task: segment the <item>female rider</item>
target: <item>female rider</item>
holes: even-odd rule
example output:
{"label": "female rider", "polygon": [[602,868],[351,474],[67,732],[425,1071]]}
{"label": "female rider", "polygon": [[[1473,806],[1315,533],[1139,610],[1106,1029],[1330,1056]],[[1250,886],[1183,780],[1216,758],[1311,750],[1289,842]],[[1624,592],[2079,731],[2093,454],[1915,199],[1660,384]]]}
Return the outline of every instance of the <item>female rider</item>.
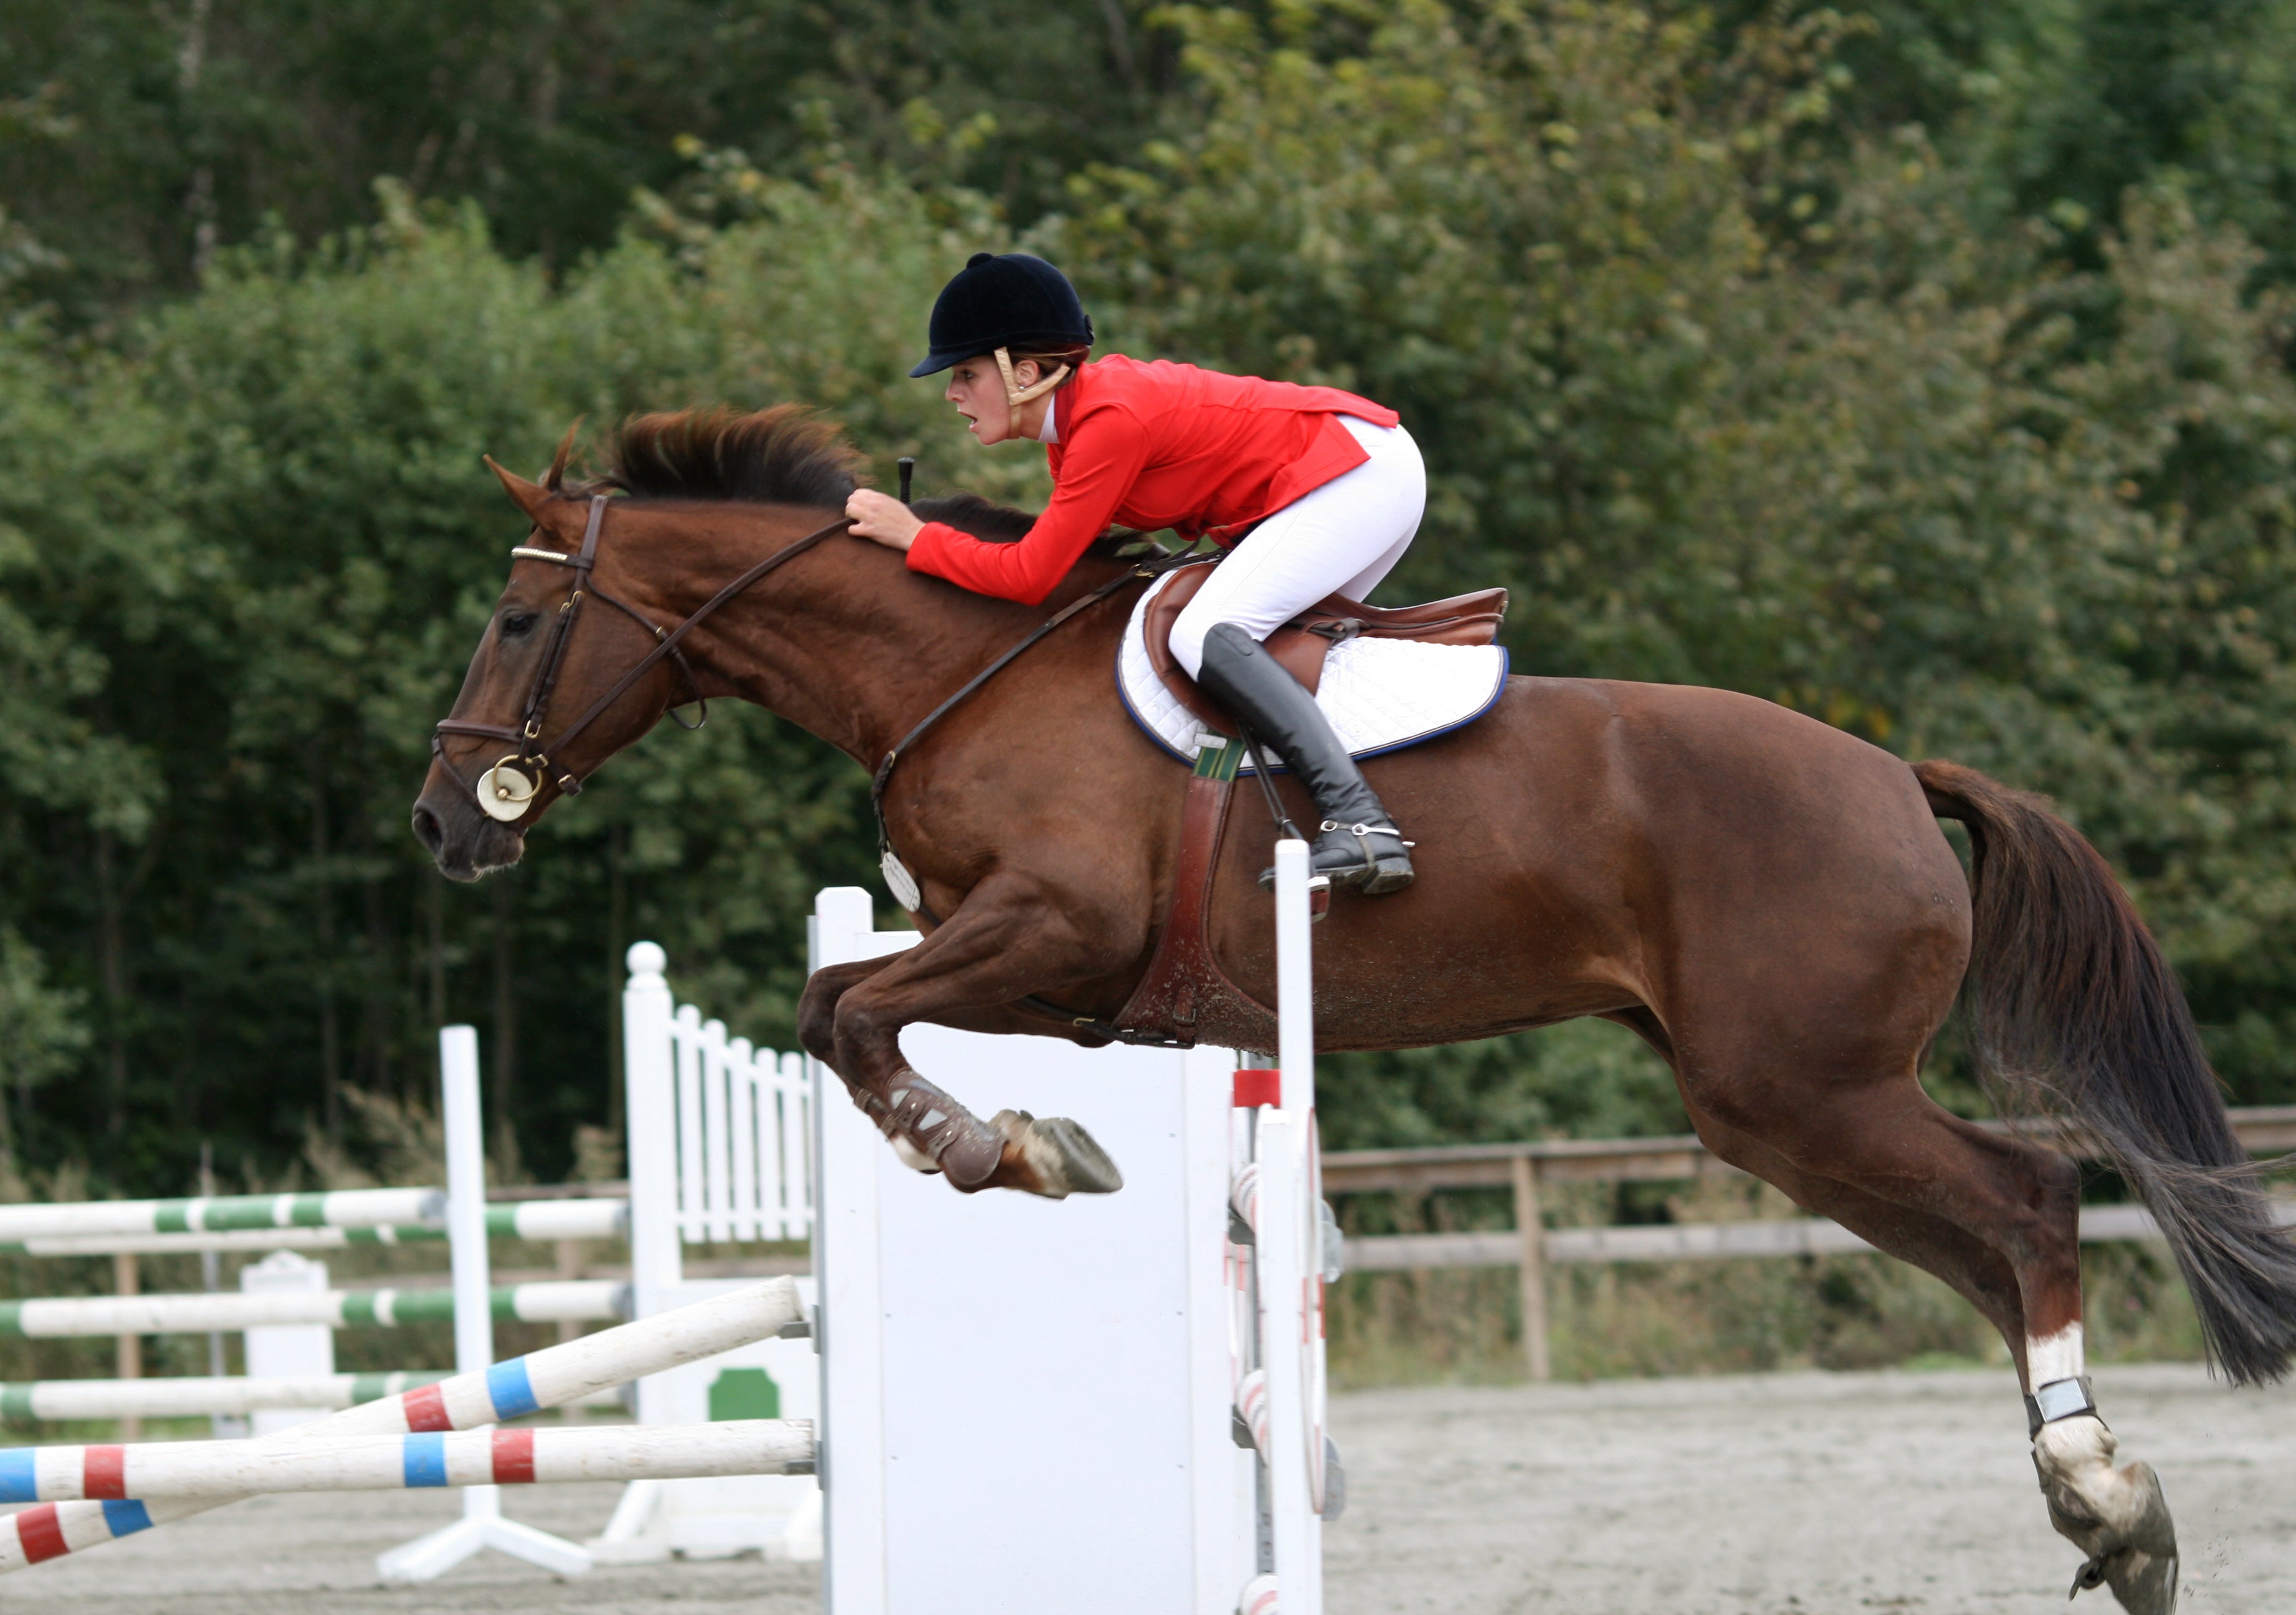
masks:
{"label": "female rider", "polygon": [[1267,635],[1330,594],[1364,598],[1395,565],[1414,537],[1424,506],[1424,471],[1416,447],[1392,411],[1347,392],[1115,357],[1088,362],[1093,329],[1070,283],[1054,266],[1028,255],[977,253],[942,291],[931,312],[928,354],[910,375],[951,372],[946,393],[983,446],[1024,438],[1046,442],[1055,488],[1049,505],[1019,543],[987,543],[940,522],[922,522],[895,497],[857,490],[847,504],[855,533],[906,553],[908,566],[980,593],[1032,604],[1045,598],[1111,523],[1212,537],[1229,552],[1173,625],[1170,651],[1189,674],[1286,763],[1312,795],[1323,820],[1311,855],[1313,873],[1376,896],[1407,886],[1414,877],[1406,844],[1310,694],[1261,647]]}

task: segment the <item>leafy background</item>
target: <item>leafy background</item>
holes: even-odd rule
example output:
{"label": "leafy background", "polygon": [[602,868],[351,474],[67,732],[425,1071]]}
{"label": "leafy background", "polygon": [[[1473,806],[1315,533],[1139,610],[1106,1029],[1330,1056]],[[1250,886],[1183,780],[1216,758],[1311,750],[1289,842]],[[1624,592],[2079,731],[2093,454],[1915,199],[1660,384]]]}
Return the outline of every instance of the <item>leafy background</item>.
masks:
{"label": "leafy background", "polygon": [[[1077,276],[1111,349],[1358,388],[1401,409],[1431,462],[1430,520],[1390,598],[1506,583],[1519,668],[1725,685],[1787,703],[1910,757],[1947,754],[2056,798],[2128,880],[2185,978],[2234,1099],[2296,1099],[2296,886],[2292,886],[2291,270],[2296,270],[2296,0],[1896,0],[1863,8],[1557,0],[1274,0],[1237,9],[1019,0],[507,0],[462,8],[252,0],[16,0],[0,42],[0,1137],[14,1167],[111,1192],[181,1193],[208,1144],[226,1182],[270,1183],[385,1152],[366,1119],[424,1094],[442,1018],[480,1025],[504,1173],[573,1172],[583,1129],[617,1126],[611,999],[629,939],[663,941],[677,987],[767,1042],[787,1037],[811,889],[873,877],[859,774],[761,712],[723,710],[702,734],[658,734],[545,824],[521,869],[469,889],[438,881],[405,829],[406,808],[520,526],[478,458],[537,468],[571,419],[706,401],[809,401],[840,419],[880,467],[916,454],[926,487],[1039,497],[1040,463],[975,451],[905,366],[937,285],[979,248],[1040,250]],[[1332,1146],[1677,1127],[1666,1075],[1612,1028],[1578,1026],[1452,1050],[1336,1061],[1326,1081]]]}

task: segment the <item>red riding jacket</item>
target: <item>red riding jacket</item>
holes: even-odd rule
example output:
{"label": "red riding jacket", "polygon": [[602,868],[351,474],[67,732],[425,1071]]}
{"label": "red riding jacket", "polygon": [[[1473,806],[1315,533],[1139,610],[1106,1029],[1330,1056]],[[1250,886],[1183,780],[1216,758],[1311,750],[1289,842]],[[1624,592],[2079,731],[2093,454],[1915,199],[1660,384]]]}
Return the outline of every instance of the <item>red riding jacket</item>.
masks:
{"label": "red riding jacket", "polygon": [[1369,456],[1336,418],[1344,414],[1385,428],[1399,423],[1396,413],[1343,390],[1230,375],[1165,361],[1144,363],[1114,356],[1084,365],[1054,400],[1058,442],[1046,447],[1055,489],[1050,504],[1019,543],[987,543],[943,523],[925,523],[908,551],[908,566],[982,594],[1032,604],[1042,600],[1111,522],[1233,544],[1237,532],[1366,461]]}

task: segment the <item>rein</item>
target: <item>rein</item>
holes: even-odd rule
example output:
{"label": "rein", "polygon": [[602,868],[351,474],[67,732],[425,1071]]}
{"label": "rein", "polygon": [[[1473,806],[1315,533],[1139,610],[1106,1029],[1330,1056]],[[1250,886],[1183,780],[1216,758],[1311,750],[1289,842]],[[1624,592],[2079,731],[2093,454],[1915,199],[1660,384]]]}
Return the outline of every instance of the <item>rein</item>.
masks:
{"label": "rein", "polygon": [[[1184,552],[1139,564],[1070,603],[987,666],[920,720],[885,755],[873,775],[870,800],[883,872],[897,900],[908,898],[901,906],[936,927],[941,919],[924,903],[921,888],[892,846],[883,810],[883,796],[898,760],[950,711],[975,693],[1005,667],[1072,618],[1136,582],[1151,579],[1200,557]],[[1029,1010],[1122,1043],[1173,1047],[1188,1046],[1175,1040],[1121,1028],[1029,994],[1016,1002]]]}
{"label": "rein", "polygon": [[[594,593],[646,627],[656,637],[657,644],[555,738],[551,749],[562,750],[612,707],[643,676],[665,658],[674,657],[688,685],[699,694],[700,685],[679,645],[693,628],[780,566],[846,529],[851,521],[842,517],[800,539],[745,570],[671,629],[665,629],[635,608],[596,587],[592,576],[609,498],[593,495],[582,546],[575,554],[526,545],[512,548],[512,559],[534,559],[572,568],[576,575],[554,625],[552,635],[516,729],[450,718],[436,725],[431,750],[443,769],[488,816],[508,822],[521,816],[553,766],[538,742],[576,619],[586,594]],[[447,735],[470,735],[512,742],[519,749],[500,759],[474,783],[465,781],[445,756],[444,742]],[[580,778],[567,770],[555,782],[567,796],[580,793]]]}

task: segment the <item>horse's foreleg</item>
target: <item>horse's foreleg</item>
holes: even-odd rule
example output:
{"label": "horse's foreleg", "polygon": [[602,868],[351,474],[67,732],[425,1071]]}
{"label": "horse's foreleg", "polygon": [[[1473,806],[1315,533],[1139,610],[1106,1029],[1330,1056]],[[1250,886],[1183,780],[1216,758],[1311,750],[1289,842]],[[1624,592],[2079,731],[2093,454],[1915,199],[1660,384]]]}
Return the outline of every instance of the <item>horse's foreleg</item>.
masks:
{"label": "horse's foreleg", "polygon": [[916,947],[883,962],[883,968],[842,988],[831,1011],[832,1064],[907,1165],[942,1173],[962,1192],[1004,1186],[1056,1199],[1072,1193],[1111,1193],[1122,1185],[1122,1175],[1086,1130],[1073,1121],[1006,1111],[984,1122],[954,1097],[909,1067],[898,1045],[899,1031],[911,1023],[975,1017],[1031,994],[1111,973],[1138,950],[1140,940],[1031,892],[1018,876],[1001,876],[977,886],[958,911]]}
{"label": "horse's foreleg", "polygon": [[809,975],[798,1006],[797,1030],[800,1045],[808,1055],[837,1072],[857,1105],[882,1127],[886,1107],[872,1087],[856,1080],[838,1057],[835,1043],[835,1011],[847,990],[885,969],[897,955],[887,955],[821,968]]}

